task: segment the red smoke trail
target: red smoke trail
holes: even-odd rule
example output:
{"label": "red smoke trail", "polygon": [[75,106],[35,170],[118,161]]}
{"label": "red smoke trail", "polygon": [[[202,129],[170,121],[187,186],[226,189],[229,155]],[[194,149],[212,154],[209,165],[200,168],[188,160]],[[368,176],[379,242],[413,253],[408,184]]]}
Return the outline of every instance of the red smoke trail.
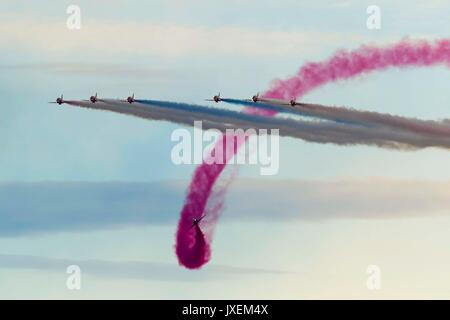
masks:
{"label": "red smoke trail", "polygon": [[[300,97],[312,90],[327,83],[348,79],[371,71],[382,70],[392,67],[427,66],[450,62],[450,40],[440,40],[435,42],[419,41],[403,41],[388,47],[363,46],[353,51],[339,51],[331,58],[323,62],[308,63],[299,69],[298,73],[292,77],[285,80],[278,80],[274,82],[271,89],[263,94],[263,98],[288,99]],[[198,228],[191,228],[193,218],[202,216],[205,212],[206,206],[213,190],[214,185],[232,156],[228,156],[224,164],[208,164],[204,162],[196,170],[192,179],[181,215],[176,236],[176,252],[180,264],[191,269],[199,268],[210,260],[211,254],[210,244],[212,239],[212,233],[223,203],[223,199],[226,189],[220,190],[220,196],[215,199],[217,203],[207,215]],[[248,108],[248,112],[262,112],[267,116],[273,116],[277,112],[255,111]],[[240,145],[236,145],[233,150],[235,155]]]}
{"label": "red smoke trail", "polygon": [[[234,136],[223,135],[210,154],[210,158],[215,155],[215,151],[222,147],[223,150],[221,163],[208,164],[210,161],[204,161],[195,171],[188,192],[178,225],[176,237],[176,253],[180,264],[188,268],[193,269],[200,267],[209,261],[211,253],[210,244],[212,237],[213,229],[217,221],[223,203],[220,199],[223,199],[226,187],[222,189],[218,195],[219,199],[214,206],[208,210],[207,203],[212,193],[214,184],[230,160],[236,153],[240,146],[245,141]],[[200,223],[201,227],[192,227],[193,218],[200,218],[203,214],[205,217]]]}
{"label": "red smoke trail", "polygon": [[266,98],[289,99],[302,96],[313,89],[325,84],[339,80],[345,80],[366,73],[377,70],[381,70],[392,67],[428,66],[450,62],[450,41],[445,39],[433,42],[421,41],[403,41],[388,47],[363,46],[356,50],[350,52],[343,50],[339,51],[330,59],[323,62],[308,63],[299,69],[298,73],[294,76],[285,80],[280,80],[274,81],[272,88],[263,95]]}

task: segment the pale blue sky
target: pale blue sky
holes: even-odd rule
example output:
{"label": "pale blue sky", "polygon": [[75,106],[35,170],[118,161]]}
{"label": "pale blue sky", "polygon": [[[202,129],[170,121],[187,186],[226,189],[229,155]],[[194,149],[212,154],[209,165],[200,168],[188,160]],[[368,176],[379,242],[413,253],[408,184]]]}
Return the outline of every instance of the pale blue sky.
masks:
{"label": "pale blue sky", "polygon": [[[448,37],[450,4],[444,1],[377,1],[224,1],[131,1],[4,1],[0,5],[0,111],[0,183],[56,181],[108,182],[113,181],[163,183],[174,180],[186,187],[195,166],[174,166],[170,160],[170,135],[177,125],[147,121],[110,113],[54,106],[46,103],[62,93],[68,98],[85,98],[97,91],[101,97],[125,97],[133,92],[140,98],[161,99],[204,104],[203,100],[219,92],[228,97],[248,97],[267,88],[272,79],[293,74],[304,62],[324,59],[340,48],[352,49],[366,43],[387,44],[406,37],[419,38]],[[229,196],[243,202],[242,208],[233,202],[222,214],[234,217],[219,225],[213,245],[213,260],[204,270],[206,280],[194,287],[183,282],[191,276],[181,270],[169,268],[177,280],[169,282],[146,278],[133,279],[112,273],[104,277],[88,273],[81,293],[65,290],[65,270],[59,270],[60,261],[47,270],[23,266],[8,267],[0,261],[0,297],[45,297],[222,298],[238,298],[373,297],[420,297],[425,286],[436,297],[449,297],[448,284],[439,279],[446,274],[435,266],[450,267],[447,245],[450,239],[444,230],[450,223],[444,209],[427,207],[418,214],[421,218],[381,219],[375,221],[348,217],[321,222],[302,219],[273,223],[265,218],[238,219],[239,215],[258,217],[258,211],[278,213],[287,202],[275,188],[272,197],[264,206],[245,203],[246,188],[243,197]],[[371,177],[426,181],[449,180],[450,152],[433,149],[415,152],[399,152],[366,147],[342,147],[309,143],[283,137],[280,148],[280,173],[273,177],[260,177],[258,167],[245,166],[240,168],[238,180],[252,178],[262,185],[269,180],[365,181]],[[125,218],[117,224],[97,224],[89,231],[77,227],[16,235],[0,234],[0,254],[33,256],[82,262],[87,259],[124,262],[137,261],[155,262],[177,266],[173,250],[175,223],[153,224],[149,218],[143,225]],[[305,96],[306,101],[339,105],[429,119],[448,118],[450,71],[442,66],[426,69],[394,70],[368,75],[348,82],[328,85]],[[386,275],[386,288],[374,294],[364,287],[366,265],[380,264]],[[78,3],[82,16],[82,30],[69,32],[66,28],[66,6]],[[372,4],[380,5],[382,13],[382,29],[375,31],[366,29],[366,7]],[[183,188],[174,192],[167,214],[176,218],[183,199]],[[249,268],[250,275],[237,272],[231,280],[222,278],[216,266]],[[44,214],[38,204],[16,213],[18,217]],[[251,273],[255,268],[282,271],[287,274]],[[323,207],[331,193],[316,199],[322,201],[316,209],[311,203],[310,212]],[[369,205],[361,207],[361,217],[378,204],[367,201]],[[22,200],[23,192],[12,196],[12,206]],[[297,201],[302,202],[302,195],[283,189]],[[306,208],[293,202],[289,212]],[[112,204],[105,198],[103,212]],[[405,255],[393,254],[393,247]],[[153,197],[158,188],[148,191]],[[266,292],[259,283],[267,283]],[[66,203],[59,198],[58,207]]]}

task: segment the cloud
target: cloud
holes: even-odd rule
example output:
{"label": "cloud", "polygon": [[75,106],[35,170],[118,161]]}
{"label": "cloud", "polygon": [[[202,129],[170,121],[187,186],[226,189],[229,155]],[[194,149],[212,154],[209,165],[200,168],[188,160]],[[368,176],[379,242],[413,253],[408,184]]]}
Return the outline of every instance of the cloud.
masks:
{"label": "cloud", "polygon": [[207,266],[199,272],[193,272],[180,267],[174,264],[150,262],[138,261],[123,261],[93,260],[82,260],[60,259],[39,256],[19,255],[0,254],[0,268],[17,269],[25,269],[51,271],[56,271],[61,273],[65,273],[68,266],[73,265],[79,266],[83,275],[84,274],[101,277],[134,279],[145,280],[169,281],[178,282],[219,281],[237,276],[265,274],[279,275],[288,274],[283,271],[253,268],[246,268],[221,265]]}
{"label": "cloud", "polygon": [[135,67],[124,64],[110,63],[49,63],[21,63],[8,65],[4,64],[0,64],[0,69],[18,71],[24,70],[28,71],[49,72],[62,75],[89,76],[118,77],[122,78],[127,77],[142,79],[143,78],[153,78],[171,80],[181,77],[184,73],[190,70],[161,68]]}
{"label": "cloud", "polygon": [[0,184],[0,222],[0,234],[6,235],[33,232],[81,230],[90,230],[122,225],[122,226],[144,224],[159,224],[175,221],[178,209],[177,203],[171,199],[182,199],[182,185],[167,183],[118,183],[114,182],[104,183],[75,182],[63,183],[41,182],[43,183],[8,183]]}
{"label": "cloud", "polygon": [[322,48],[324,44],[335,47],[344,43],[362,42],[363,37],[356,34],[343,34],[336,32],[295,31],[278,31],[232,26],[211,28],[204,26],[198,26],[140,22],[116,22],[104,20],[93,20],[83,19],[81,30],[68,30],[64,19],[46,19],[44,23],[42,17],[28,16],[15,16],[1,15],[2,23],[0,27],[0,47],[29,49],[42,51],[50,53],[77,53],[84,50],[110,54],[141,53],[165,56],[184,56],[190,54],[211,54],[255,56],[277,56],[296,55],[317,52],[318,48]]}
{"label": "cloud", "polygon": [[[174,224],[178,220],[179,211],[183,203],[186,181],[135,183],[119,182],[50,182],[28,183],[0,183],[0,236],[16,236],[28,234],[70,231],[82,231],[142,225]],[[241,180],[234,183],[227,197],[226,209],[222,219],[230,221],[274,220],[279,222],[297,220],[321,221],[328,219],[383,219],[417,217],[428,217],[434,215],[445,215],[450,213],[450,182],[414,181],[400,181],[377,179],[346,181],[303,181]]]}
{"label": "cloud", "polygon": [[[236,214],[246,219],[268,219],[285,221],[303,219],[315,221],[330,219],[386,219],[435,216],[440,215],[446,215],[450,213],[450,182],[443,182],[412,180],[408,181],[374,178],[370,179],[331,181],[271,181],[262,183],[246,180],[238,182],[230,191],[227,212],[224,216],[235,216],[234,210],[239,210]],[[259,199],[260,205],[255,209],[255,199]]]}

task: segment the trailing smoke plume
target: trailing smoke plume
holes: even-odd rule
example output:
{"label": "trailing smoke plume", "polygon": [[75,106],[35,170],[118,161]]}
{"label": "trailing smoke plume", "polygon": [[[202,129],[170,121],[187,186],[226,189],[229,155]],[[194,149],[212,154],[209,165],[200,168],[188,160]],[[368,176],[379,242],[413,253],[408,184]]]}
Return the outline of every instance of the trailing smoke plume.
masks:
{"label": "trailing smoke plume", "polygon": [[[417,42],[403,41],[388,47],[364,46],[353,51],[339,51],[327,61],[307,63],[293,76],[287,79],[274,81],[270,89],[261,95],[263,103],[254,104],[240,100],[226,99],[226,102],[241,104],[249,107],[243,112],[237,112],[181,103],[147,100],[137,100],[132,105],[116,100],[102,100],[94,104],[83,101],[67,101],[68,104],[89,108],[112,111],[152,120],[163,120],[185,125],[193,125],[194,120],[202,120],[204,129],[214,128],[223,131],[230,128],[255,129],[279,129],[280,135],[287,136],[318,143],[331,143],[339,145],[367,145],[404,150],[432,147],[450,148],[450,127],[448,121],[427,121],[371,112],[358,111],[347,108],[330,107],[314,104],[298,104],[290,109],[282,104],[279,100],[297,99],[314,89],[331,82],[349,79],[374,71],[381,71],[390,68],[421,67],[442,64],[447,65],[450,61],[450,40],[441,40],[433,42],[421,41]],[[211,256],[211,248],[212,234],[222,208],[226,189],[230,181],[220,188],[214,188],[227,163],[238,150],[241,145],[235,143],[228,145],[218,141],[227,148],[232,148],[231,157],[227,151],[224,164],[202,164],[195,170],[181,214],[176,237],[176,252],[180,264],[188,268],[198,268],[208,262]],[[312,121],[276,117],[277,112],[286,112],[317,119]],[[192,219],[203,216],[206,212],[206,217],[199,226],[191,227]],[[241,139],[230,139],[234,142]]]}

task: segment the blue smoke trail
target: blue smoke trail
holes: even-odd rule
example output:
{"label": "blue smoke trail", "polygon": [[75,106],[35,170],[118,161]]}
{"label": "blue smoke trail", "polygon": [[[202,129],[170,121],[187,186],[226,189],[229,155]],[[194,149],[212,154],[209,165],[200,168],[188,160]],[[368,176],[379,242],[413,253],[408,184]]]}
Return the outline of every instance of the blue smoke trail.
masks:
{"label": "blue smoke trail", "polygon": [[[261,130],[279,129],[279,134],[312,142],[323,143],[332,143],[340,145],[350,145],[361,144],[400,149],[413,149],[431,147],[441,147],[450,149],[450,134],[429,135],[425,130],[412,130],[396,126],[387,126],[382,124],[366,126],[353,124],[349,125],[330,121],[304,121],[290,118],[270,117],[191,104],[152,100],[140,100],[132,104],[119,100],[103,99],[96,103],[85,101],[65,101],[66,104],[92,109],[105,110],[152,120],[166,121],[191,126],[197,121],[201,120],[203,129],[217,129],[224,132],[228,129],[236,130],[237,129],[246,130],[250,129]],[[406,119],[407,124],[412,122]]]}
{"label": "blue smoke trail", "polygon": [[223,98],[221,98],[221,101],[232,104],[242,105],[242,106],[254,108],[261,108],[266,110],[273,111],[279,113],[288,113],[302,116],[311,117],[311,116],[299,110],[293,109],[289,109],[265,102],[258,102],[256,103],[252,101],[243,100],[239,99]]}
{"label": "blue smoke trail", "polygon": [[[275,121],[270,118],[258,115],[249,114],[225,109],[211,108],[206,106],[202,106],[193,104],[173,102],[168,101],[152,100],[145,99],[147,100],[135,100],[136,102],[144,104],[167,109],[171,109],[179,111],[183,111],[195,114],[207,114],[224,118],[233,118],[242,120],[247,121],[257,121],[261,123],[272,123]],[[281,112],[286,111],[284,108],[276,106],[270,105],[266,105],[265,107],[266,109]],[[225,99],[231,103],[241,104],[240,102],[244,103],[248,103],[250,106],[255,107],[250,102],[242,101],[243,100]],[[315,117],[317,120],[323,120],[319,118]],[[298,115],[301,112],[297,112]]]}
{"label": "blue smoke trail", "polygon": [[286,113],[315,119],[319,120],[327,120],[342,124],[354,124],[364,126],[368,126],[368,124],[366,123],[355,121],[343,120],[337,117],[330,116],[325,119],[323,116],[311,114],[308,110],[301,110],[297,108],[282,107],[270,102],[266,101],[256,102],[238,99],[223,98],[220,100],[227,103],[241,105],[246,107],[259,108],[279,113]]}

